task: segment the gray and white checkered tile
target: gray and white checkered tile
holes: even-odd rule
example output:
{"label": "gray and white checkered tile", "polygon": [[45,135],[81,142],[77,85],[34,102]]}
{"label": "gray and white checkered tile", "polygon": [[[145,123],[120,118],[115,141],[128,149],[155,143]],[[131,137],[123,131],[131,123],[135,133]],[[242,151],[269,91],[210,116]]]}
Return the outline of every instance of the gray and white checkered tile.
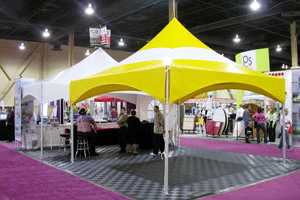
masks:
{"label": "gray and white checkered tile", "polygon": [[45,150],[43,159],[40,159],[40,151],[23,151],[24,154],[63,170],[129,197],[133,199],[149,200],[156,199],[195,199],[231,190],[290,172],[300,168],[300,161],[296,160],[287,160],[287,165],[283,167],[281,158],[252,155],[188,147],[182,147],[180,152],[174,147],[170,147],[169,170],[169,187],[168,194],[164,194],[163,188],[164,162],[159,156],[154,157],[150,155],[151,150],[141,150],[139,155],[135,156],[131,155],[118,154],[118,145],[97,147],[97,151],[101,156],[87,158],[79,157],[73,164],[70,161],[69,151]]}

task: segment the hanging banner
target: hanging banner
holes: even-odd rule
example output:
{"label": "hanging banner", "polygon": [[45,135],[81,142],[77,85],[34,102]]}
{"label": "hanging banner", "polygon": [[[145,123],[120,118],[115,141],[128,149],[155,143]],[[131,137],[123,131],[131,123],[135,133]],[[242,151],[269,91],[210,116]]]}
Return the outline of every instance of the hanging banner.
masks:
{"label": "hanging banner", "polygon": [[98,28],[89,28],[90,41],[90,45],[93,46],[100,46],[100,29]]}
{"label": "hanging banner", "polygon": [[109,48],[111,44],[111,31],[109,28],[108,30],[106,26],[104,26],[100,28],[89,28],[90,41],[90,45],[93,47],[97,47],[100,46]]}
{"label": "hanging banner", "polygon": [[104,26],[100,28],[100,45],[104,45],[102,46],[106,45],[107,39],[106,38],[107,32],[107,28],[108,27]]}
{"label": "hanging banner", "polygon": [[263,72],[270,71],[269,51],[269,49],[267,48],[263,48],[265,49],[259,49],[243,52],[239,54],[236,55],[236,62],[248,68],[252,69],[256,71]]}
{"label": "hanging banner", "polygon": [[109,48],[111,43],[111,30],[107,29],[106,36],[106,40],[105,47]]}
{"label": "hanging banner", "polygon": [[[263,72],[269,72],[270,70],[269,51],[268,47],[263,49],[258,49],[244,52],[240,53],[235,56],[236,60],[236,63],[256,71]],[[237,90],[237,109],[239,109],[239,105],[243,103],[243,90]]]}

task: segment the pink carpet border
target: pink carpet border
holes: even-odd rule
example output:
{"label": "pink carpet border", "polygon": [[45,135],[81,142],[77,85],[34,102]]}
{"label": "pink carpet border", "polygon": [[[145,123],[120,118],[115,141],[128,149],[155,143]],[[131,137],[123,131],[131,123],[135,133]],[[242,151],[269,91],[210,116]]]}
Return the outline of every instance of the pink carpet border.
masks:
{"label": "pink carpet border", "polygon": [[[181,137],[180,140],[180,144],[183,146],[193,147],[207,149],[224,151],[240,153],[257,155],[275,157],[282,158],[283,156],[283,152],[278,150],[277,146],[273,145],[253,144],[241,143],[237,142],[221,141],[209,139],[203,139],[189,138]],[[294,148],[293,147],[294,151],[286,151],[286,158],[289,159],[295,159],[300,160],[300,148]]]}
{"label": "pink carpet border", "polygon": [[0,158],[0,199],[18,200],[31,199],[53,199],[51,200],[67,199],[82,200],[80,199],[91,200],[97,199],[118,200],[129,200],[131,199],[94,184],[51,166],[36,160],[13,150],[14,146],[14,143],[4,143],[0,145],[1,160]]}

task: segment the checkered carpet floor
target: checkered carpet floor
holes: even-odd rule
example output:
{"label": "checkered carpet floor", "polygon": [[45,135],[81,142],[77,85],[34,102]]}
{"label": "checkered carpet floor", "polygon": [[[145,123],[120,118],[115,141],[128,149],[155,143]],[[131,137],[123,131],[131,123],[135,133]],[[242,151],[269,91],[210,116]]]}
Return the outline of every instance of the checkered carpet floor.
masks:
{"label": "checkered carpet floor", "polygon": [[174,147],[170,147],[169,168],[169,194],[164,194],[163,190],[164,168],[164,161],[158,156],[153,157],[149,154],[152,150],[141,150],[139,155],[135,156],[126,154],[118,154],[119,146],[115,145],[113,146],[102,146],[97,148],[97,152],[101,155],[94,157],[86,158],[82,157],[77,158],[74,163],[70,163],[69,149],[65,152],[62,150],[44,150],[44,155],[42,160],[40,157],[40,151],[21,151],[22,153],[87,180],[133,199],[143,200],[164,199],[196,199],[235,189],[267,179],[273,178],[300,168],[300,160],[287,160],[287,165],[284,167],[280,158],[244,154],[188,147],[182,147],[180,152]]}

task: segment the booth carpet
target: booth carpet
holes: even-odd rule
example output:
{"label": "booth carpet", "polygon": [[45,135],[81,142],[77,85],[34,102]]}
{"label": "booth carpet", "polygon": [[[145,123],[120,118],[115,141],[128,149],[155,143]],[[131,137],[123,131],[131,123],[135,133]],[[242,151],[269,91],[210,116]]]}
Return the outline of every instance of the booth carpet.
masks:
{"label": "booth carpet", "polygon": [[[282,166],[282,159],[275,157],[239,153],[191,147],[182,147],[181,152],[171,147],[169,163],[170,178],[168,195],[163,194],[163,184],[164,162],[160,157],[153,157],[149,154],[150,150],[141,150],[140,155],[135,156],[117,153],[119,149],[117,145],[97,147],[97,151],[101,156],[84,159],[85,158],[77,158],[74,163],[70,163],[70,156],[62,151],[54,150],[45,150],[43,162],[68,172],[78,177],[109,189],[124,196],[117,197],[117,199],[128,197],[135,199],[195,199],[202,198],[233,190],[233,196],[239,191],[244,189],[234,190],[255,183],[280,176],[286,173],[295,171],[300,168],[300,161],[295,159],[288,159],[286,168]],[[64,180],[62,186],[58,185],[54,187],[63,187],[67,186],[68,190],[79,190],[77,186],[72,186],[73,182],[77,179],[71,175],[58,170],[50,173],[56,173],[53,177],[49,177],[48,170],[33,174],[33,167],[25,165],[9,176],[15,178],[15,182],[11,183],[10,179],[5,180],[5,183],[18,184],[18,179],[20,171],[26,171],[26,176],[22,178],[22,185],[27,178],[32,176],[48,176],[48,180],[42,180],[48,184],[57,184],[59,174],[64,173],[67,177],[71,176],[70,182]],[[103,188],[93,185],[88,187],[86,192],[88,196],[103,190]],[[40,159],[40,151],[21,151],[25,154],[36,159]],[[253,190],[251,195],[259,195],[260,192],[267,193],[271,193],[274,188],[266,187],[261,190]],[[25,159],[33,160],[10,149],[10,154]],[[45,165],[36,161],[37,163],[34,168]],[[34,193],[40,192],[39,190],[31,187]],[[1,170],[10,172],[6,163],[7,168]],[[56,194],[64,191],[59,189]],[[292,187],[299,187],[299,183],[295,185]],[[29,181],[26,186],[29,190]],[[12,158],[16,163],[18,158],[14,159]]]}

